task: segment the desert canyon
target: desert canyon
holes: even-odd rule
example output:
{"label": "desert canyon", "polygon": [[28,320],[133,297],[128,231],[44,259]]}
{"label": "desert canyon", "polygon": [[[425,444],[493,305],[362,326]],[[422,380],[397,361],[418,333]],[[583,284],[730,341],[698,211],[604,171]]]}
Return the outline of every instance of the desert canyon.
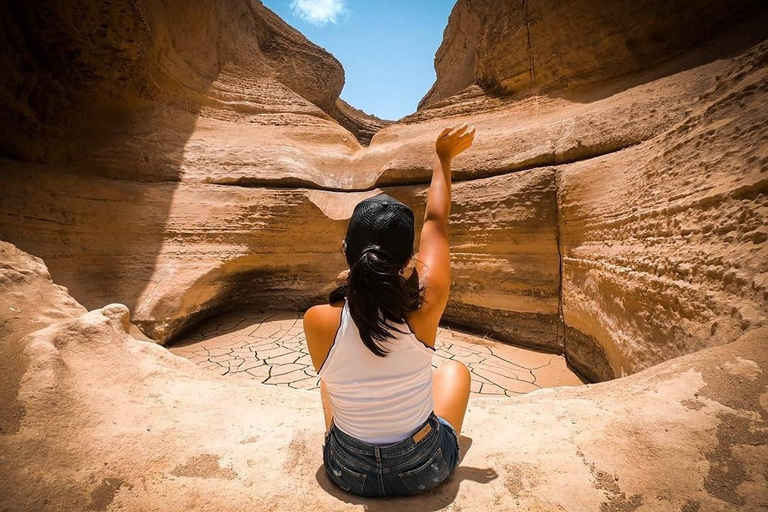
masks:
{"label": "desert canyon", "polygon": [[[375,118],[340,100],[345,74],[340,63],[255,0],[111,0],[107,2],[9,0],[0,4],[0,98],[0,510],[213,510],[340,510],[711,511],[768,510],[768,3],[758,0],[457,0],[435,58],[436,81],[413,114],[394,122]],[[325,300],[347,266],[339,249],[354,204],[383,191],[423,214],[435,136],[443,127],[467,122],[477,127],[474,147],[454,160],[451,225],[452,287],[444,322],[512,344],[561,355],[592,384],[539,390],[517,397],[472,399],[465,424],[466,457],[448,483],[412,499],[365,500],[335,489],[322,469],[322,413],[317,392],[268,386],[214,376],[166,349],[207,318],[250,307],[300,312]]]}

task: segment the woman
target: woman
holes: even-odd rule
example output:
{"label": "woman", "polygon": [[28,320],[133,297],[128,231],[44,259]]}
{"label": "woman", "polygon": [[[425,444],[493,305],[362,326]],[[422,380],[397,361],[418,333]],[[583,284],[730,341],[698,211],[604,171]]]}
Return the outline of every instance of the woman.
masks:
{"label": "woman", "polygon": [[416,494],[433,488],[447,478],[460,461],[459,437],[469,396],[470,376],[466,366],[452,360],[433,372],[431,365],[438,325],[448,299],[450,280],[448,229],[451,183],[450,166],[452,158],[471,146],[475,131],[464,126],[442,130],[436,142],[435,164],[426,207],[418,261],[413,256],[414,214],[406,205],[384,194],[364,200],[355,207],[342,248],[350,268],[346,285],[331,293],[330,304],[311,307],[304,316],[304,329],[312,361],[321,378],[321,392],[326,421],[324,464],[330,479],[346,491],[363,496],[391,496]]}

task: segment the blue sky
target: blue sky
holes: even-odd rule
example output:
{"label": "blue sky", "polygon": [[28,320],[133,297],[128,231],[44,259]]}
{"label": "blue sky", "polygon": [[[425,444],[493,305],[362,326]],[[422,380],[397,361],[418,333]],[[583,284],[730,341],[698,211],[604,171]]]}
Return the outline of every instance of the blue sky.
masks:
{"label": "blue sky", "polygon": [[415,111],[418,103],[434,82],[434,55],[442,39],[443,32],[455,0],[262,0],[267,7],[313,42],[333,54],[342,64],[345,70],[346,81],[341,97],[355,107],[385,119],[396,120]]}

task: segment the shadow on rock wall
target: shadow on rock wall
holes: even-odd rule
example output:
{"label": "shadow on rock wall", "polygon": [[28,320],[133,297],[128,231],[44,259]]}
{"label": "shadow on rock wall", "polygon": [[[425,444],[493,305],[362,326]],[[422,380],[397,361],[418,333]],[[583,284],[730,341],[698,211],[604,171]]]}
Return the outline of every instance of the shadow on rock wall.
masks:
{"label": "shadow on rock wall", "polygon": [[[107,5],[72,2],[5,3],[2,17],[6,48],[1,57],[6,71],[0,79],[0,89],[9,106],[2,114],[2,178],[4,191],[0,201],[0,237],[47,261],[53,276],[89,309],[120,299],[130,307],[153,272],[154,260],[163,242],[164,224],[182,170],[184,147],[195,126],[201,103],[219,72],[216,50],[200,40],[204,35],[193,32],[195,16],[213,16],[217,12],[200,8],[175,10],[157,1],[148,9],[141,2],[117,1]],[[194,62],[188,61],[190,54],[197,54]]]}
{"label": "shadow on rock wall", "polygon": [[27,3],[13,0],[0,6],[4,49],[0,57],[5,72],[0,77],[0,95],[7,106],[0,114],[0,162],[3,193],[0,199],[0,237],[45,260],[56,282],[62,283],[86,307],[93,308],[118,300],[136,311],[150,294],[158,257],[163,245],[188,238],[189,229],[167,234],[171,206],[190,159],[188,144],[202,117],[212,122],[289,115],[334,122],[323,109],[335,114],[344,72],[337,60],[303,37],[258,3],[213,1],[191,3],[173,0],[116,1],[105,4],[66,1]]}

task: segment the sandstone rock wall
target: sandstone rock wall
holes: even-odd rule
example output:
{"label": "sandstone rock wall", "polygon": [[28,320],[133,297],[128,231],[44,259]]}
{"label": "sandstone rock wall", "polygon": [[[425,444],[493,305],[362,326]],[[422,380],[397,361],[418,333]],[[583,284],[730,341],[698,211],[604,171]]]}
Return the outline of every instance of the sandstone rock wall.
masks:
{"label": "sandstone rock wall", "polygon": [[[172,0],[117,0],[104,5],[66,1],[35,2],[9,1],[1,6],[4,49],[0,58],[6,71],[0,79],[0,93],[5,107],[0,114],[0,153],[15,159],[75,168],[80,173],[146,181],[169,181],[182,179],[184,146],[199,116],[271,125],[299,125],[306,117],[329,121],[338,113],[337,100],[345,79],[341,64],[257,2],[210,0],[193,4]],[[360,113],[349,110],[343,117],[349,127],[371,121]]]}
{"label": "sandstone rock wall", "polygon": [[[454,282],[445,320],[513,342],[566,353],[577,369],[595,381],[635,372],[671,357],[730,341],[765,322],[764,163],[766,11],[739,23],[746,4],[723,10],[721,33],[706,44],[684,49],[660,66],[649,55],[633,63],[638,72],[608,81],[609,75],[594,74],[595,86],[566,94],[533,94],[501,95],[473,86],[385,128],[337,100],[342,76],[337,63],[256,3],[201,3],[191,10],[160,0],[93,11],[65,3],[48,6],[52,21],[26,6],[9,3],[4,24],[11,51],[3,54],[11,69],[0,88],[9,100],[6,146],[1,160],[0,237],[46,260],[53,276],[89,309],[115,301],[126,303],[142,330],[164,344],[201,318],[243,306],[302,309],[322,300],[345,264],[338,247],[355,203],[383,190],[412,206],[420,220],[431,171],[434,137],[446,125],[467,122],[477,126],[476,146],[455,160],[451,230]],[[49,47],[58,36],[73,52],[76,72],[49,70],[40,62],[65,59]],[[26,75],[31,83],[60,88],[66,100],[57,105],[39,91],[24,96],[17,86]],[[98,53],[77,27],[106,25]],[[453,45],[449,28],[441,59],[462,59],[464,45]],[[715,9],[708,3],[680,13],[678,31],[685,32],[700,8]],[[123,51],[122,37],[144,46],[123,58],[106,59]],[[705,37],[696,30],[671,39],[678,45]],[[488,42],[472,41],[479,58],[495,52]],[[88,71],[105,58],[115,69]],[[740,220],[733,234],[726,230],[735,215]],[[587,31],[579,43],[587,46],[595,31]],[[517,18],[501,9],[511,28]],[[358,143],[374,133],[369,148]],[[301,70],[307,80],[292,81]],[[202,44],[215,36],[218,45]]]}
{"label": "sandstone rock wall", "polygon": [[[10,3],[4,21],[13,52],[3,53],[13,71],[39,89],[25,97],[7,82],[4,89],[10,101],[8,147],[2,161],[4,194],[0,198],[0,236],[46,259],[56,279],[90,309],[118,299],[129,306],[142,329],[164,343],[201,317],[246,304],[304,308],[323,299],[328,287],[345,265],[337,248],[353,205],[379,184],[413,206],[420,218],[431,171],[433,138],[445,124],[438,118],[378,135],[375,147],[362,151],[355,137],[328,116],[336,116],[345,127],[359,127],[358,138],[370,138],[381,124],[336,99],[343,75],[337,63],[257,4],[205,2],[188,11],[176,2],[115,3],[100,10],[67,3],[46,4],[40,12],[22,4]],[[485,196],[483,181],[456,186],[457,208],[473,212],[472,220],[454,214],[456,237],[461,240],[462,267],[454,290],[468,299],[452,306],[452,317],[465,323],[469,308],[485,330],[536,346],[557,349],[557,251],[553,176],[551,172],[519,184],[494,178],[498,194]],[[518,199],[534,206],[530,211],[516,206],[494,220],[496,205]],[[471,264],[494,269],[493,279],[471,281]],[[93,48],[92,33],[82,33],[78,27],[98,27],[98,53]],[[55,103],[41,89],[60,88],[63,99]],[[478,232],[479,225],[494,225],[494,241]],[[50,60],[65,67],[65,53],[74,63],[66,70],[42,65]],[[526,233],[520,239],[504,229],[510,222]],[[494,306],[481,306],[481,297],[493,290]],[[493,166],[466,177],[492,176],[497,169]],[[507,267],[528,269],[509,280]],[[125,50],[123,38],[140,46],[140,50]],[[24,121],[22,112],[46,122]],[[524,222],[542,215],[549,221]],[[476,158],[463,172],[484,161]]]}
{"label": "sandstone rock wall", "polygon": [[765,65],[768,47],[764,42],[738,58],[717,74],[682,121],[647,142],[615,154],[563,167],[558,171],[561,246],[563,275],[563,312],[566,325],[565,346],[572,363],[584,368],[593,347],[604,351],[613,371],[602,378],[633,373],[669,358],[727,342],[768,320],[768,253],[768,125],[768,69]]}
{"label": "sandstone rock wall", "polygon": [[750,1],[705,0],[693,3],[682,0],[656,0],[639,3],[628,0],[578,0],[565,2],[554,0],[459,0],[453,8],[443,41],[435,56],[436,82],[421,102],[420,107],[434,104],[458,93],[469,86],[479,85],[490,92],[507,94],[536,89],[554,91],[600,85],[613,78],[651,68],[687,52],[761,10],[760,2]]}
{"label": "sandstone rock wall", "polygon": [[[161,342],[171,339],[198,318],[250,304],[269,308],[306,308],[326,299],[330,284],[346,266],[340,247],[351,212],[358,201],[383,191],[412,206],[420,227],[426,200],[426,185],[394,186],[356,193],[294,188],[239,187],[189,183],[174,184],[116,183],[112,180],[72,175],[63,180],[59,174],[43,168],[31,175],[28,168],[16,169],[9,164],[4,177],[10,193],[4,204],[6,223],[0,224],[11,239],[47,255],[86,307],[93,308],[120,295],[146,333]],[[454,245],[454,298],[447,313],[459,324],[478,327],[533,346],[557,350],[558,272],[554,171],[536,171],[522,180],[504,176],[455,183],[451,235]],[[46,215],[42,218],[28,217],[29,204],[46,204]],[[172,194],[173,203],[166,215],[150,207]],[[113,213],[140,210],[127,224]],[[162,246],[157,254],[144,245],[155,237]],[[483,269],[482,279],[476,278],[478,266]]]}
{"label": "sandstone rock wall", "polygon": [[445,321],[472,329],[499,339],[510,340],[523,345],[555,352],[563,352],[562,340],[558,339],[559,259],[557,248],[557,233],[555,173],[552,169],[538,169],[527,172],[459,182],[453,186],[454,196],[449,227],[452,283],[450,299],[443,317]]}
{"label": "sandstone rock wall", "polygon": [[672,357],[736,339],[742,332],[764,325],[768,317],[768,304],[763,290],[768,258],[765,243],[766,149],[766,9],[754,3],[699,2],[694,6],[665,3],[636,5],[523,2],[457,2],[436,59],[437,81],[416,114],[404,120],[416,124],[435,116],[486,119],[498,116],[517,124],[516,132],[495,128],[490,146],[506,145],[506,154],[493,160],[485,147],[476,155],[497,165],[494,170],[472,161],[470,173],[527,172],[551,164],[556,172],[558,235],[561,260],[561,341],[570,363],[592,380],[603,380],[636,372]]}
{"label": "sandstone rock wall", "polygon": [[[5,108],[0,112],[2,193],[0,200],[0,237],[47,259],[58,282],[65,283],[82,302],[91,308],[119,299],[140,312],[142,291],[162,302],[165,292],[176,292],[176,285],[157,293],[155,264],[168,241],[166,226],[179,182],[216,182],[220,173],[257,179],[261,175],[277,185],[281,180],[311,183],[314,163],[336,153],[345,154],[361,148],[357,140],[368,141],[383,122],[346,105],[338,98],[343,82],[343,70],[337,61],[256,2],[179,2],[161,1],[113,2],[100,7],[73,2],[4,3],[2,21],[5,48],[0,56],[7,72],[0,79],[0,90]],[[203,274],[212,272],[228,260],[225,252]],[[191,250],[182,265],[201,267]]]}

